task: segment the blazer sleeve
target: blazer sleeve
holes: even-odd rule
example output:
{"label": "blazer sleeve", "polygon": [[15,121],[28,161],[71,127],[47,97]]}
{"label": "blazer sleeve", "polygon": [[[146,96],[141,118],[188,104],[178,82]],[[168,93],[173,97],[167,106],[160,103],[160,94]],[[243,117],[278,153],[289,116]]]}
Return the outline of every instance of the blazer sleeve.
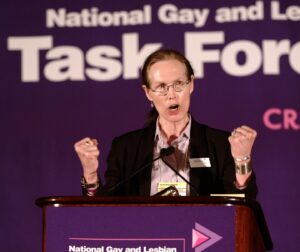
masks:
{"label": "blazer sleeve", "polygon": [[117,137],[113,140],[109,154],[107,158],[107,168],[104,175],[105,179],[105,184],[98,190],[97,195],[130,196],[148,195],[150,188],[151,173],[151,167],[144,165],[150,163],[153,157],[153,132],[152,128],[146,128],[144,129],[136,130]]}

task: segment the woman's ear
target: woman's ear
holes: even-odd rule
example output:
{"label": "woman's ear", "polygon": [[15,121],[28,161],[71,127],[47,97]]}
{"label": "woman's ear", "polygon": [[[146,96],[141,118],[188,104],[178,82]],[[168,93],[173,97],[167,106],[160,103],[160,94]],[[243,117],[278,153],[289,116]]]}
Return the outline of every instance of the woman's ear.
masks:
{"label": "woman's ear", "polygon": [[191,95],[194,89],[194,75],[191,75],[190,88],[190,93]]}
{"label": "woman's ear", "polygon": [[142,85],[142,87],[148,100],[151,102],[153,101],[153,98],[152,100],[151,95],[149,91],[149,90],[146,85]]}

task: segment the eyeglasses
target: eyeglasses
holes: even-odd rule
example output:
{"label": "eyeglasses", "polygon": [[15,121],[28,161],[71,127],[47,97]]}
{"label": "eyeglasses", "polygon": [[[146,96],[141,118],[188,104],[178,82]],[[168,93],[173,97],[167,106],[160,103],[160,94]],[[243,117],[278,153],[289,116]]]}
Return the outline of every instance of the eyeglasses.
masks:
{"label": "eyeglasses", "polygon": [[162,83],[157,87],[155,89],[151,89],[150,87],[150,90],[156,93],[161,96],[166,96],[168,93],[170,87],[173,87],[174,91],[177,92],[182,92],[185,88],[190,82],[190,80],[186,80],[188,81],[176,81],[171,84],[168,85],[164,83]]}

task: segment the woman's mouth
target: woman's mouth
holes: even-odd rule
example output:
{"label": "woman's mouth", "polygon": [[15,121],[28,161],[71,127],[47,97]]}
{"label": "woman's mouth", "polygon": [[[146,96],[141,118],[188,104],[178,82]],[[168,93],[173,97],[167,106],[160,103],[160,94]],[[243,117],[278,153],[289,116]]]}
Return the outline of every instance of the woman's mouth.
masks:
{"label": "woman's mouth", "polygon": [[179,105],[177,104],[173,104],[169,106],[168,109],[173,112],[178,110],[179,109]]}

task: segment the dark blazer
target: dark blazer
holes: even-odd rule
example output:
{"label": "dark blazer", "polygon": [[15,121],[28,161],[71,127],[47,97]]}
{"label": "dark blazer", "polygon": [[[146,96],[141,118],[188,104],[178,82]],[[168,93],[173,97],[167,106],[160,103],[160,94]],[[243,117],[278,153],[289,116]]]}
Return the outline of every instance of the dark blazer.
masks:
{"label": "dark blazer", "polygon": [[[107,161],[107,169],[105,173],[105,184],[99,192],[100,195],[105,194],[131,196],[149,196],[151,184],[151,162],[153,158],[154,142],[156,124],[152,123],[149,127],[127,133],[113,140],[110,152]],[[198,123],[192,119],[190,145],[190,158],[210,157],[211,168],[191,168],[190,173],[190,183],[196,187],[199,195],[208,195],[212,193],[245,193],[246,197],[255,198],[257,193],[257,188],[254,174],[252,174],[247,188],[243,190],[239,190],[234,186],[235,176],[234,160],[231,155],[230,146],[228,139],[229,133],[206,126]],[[127,182],[119,182],[125,180],[139,169],[148,164],[150,164],[135,176],[131,177]],[[194,191],[190,190],[192,196],[197,195]]]}

